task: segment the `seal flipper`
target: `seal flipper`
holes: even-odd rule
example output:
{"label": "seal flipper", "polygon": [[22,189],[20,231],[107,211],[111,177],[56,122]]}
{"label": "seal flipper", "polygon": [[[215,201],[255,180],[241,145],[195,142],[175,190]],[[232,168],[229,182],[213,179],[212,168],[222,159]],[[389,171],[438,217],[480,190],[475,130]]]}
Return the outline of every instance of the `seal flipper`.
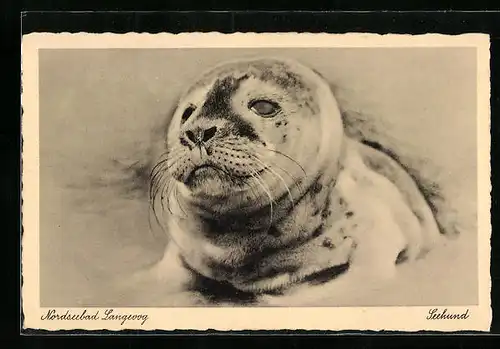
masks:
{"label": "seal flipper", "polygon": [[362,143],[358,143],[358,149],[362,159],[366,166],[383,176],[392,182],[398,189],[415,216],[416,216],[422,228],[423,240],[422,253],[426,252],[435,244],[442,241],[441,230],[429,203],[415,181],[402,165],[388,155],[379,150]]}
{"label": "seal flipper", "polygon": [[460,234],[461,224],[456,211],[451,205],[447,203],[443,195],[442,181],[438,179],[439,173],[438,168],[427,163],[425,159],[401,139],[395,137],[396,133],[391,132],[392,126],[388,121],[360,110],[359,103],[351,92],[334,84],[330,83],[330,89],[337,100],[341,111],[343,125],[345,134],[350,138],[359,142],[379,152],[395,162],[400,171],[406,172],[406,176],[413,180],[418,190],[430,208],[442,235],[448,238],[455,238]]}

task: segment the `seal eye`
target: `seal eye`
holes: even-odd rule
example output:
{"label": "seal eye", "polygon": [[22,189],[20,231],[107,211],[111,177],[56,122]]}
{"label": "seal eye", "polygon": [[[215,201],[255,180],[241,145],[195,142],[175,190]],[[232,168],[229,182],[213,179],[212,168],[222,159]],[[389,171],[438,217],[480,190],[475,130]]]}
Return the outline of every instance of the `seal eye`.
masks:
{"label": "seal eye", "polygon": [[184,122],[189,118],[196,108],[194,105],[190,104],[185,110],[182,115],[181,117],[181,121]]}
{"label": "seal eye", "polygon": [[258,101],[254,101],[249,104],[249,108],[255,113],[263,117],[272,117],[276,115],[279,111],[280,109],[278,105],[276,103],[264,100],[256,100]]}

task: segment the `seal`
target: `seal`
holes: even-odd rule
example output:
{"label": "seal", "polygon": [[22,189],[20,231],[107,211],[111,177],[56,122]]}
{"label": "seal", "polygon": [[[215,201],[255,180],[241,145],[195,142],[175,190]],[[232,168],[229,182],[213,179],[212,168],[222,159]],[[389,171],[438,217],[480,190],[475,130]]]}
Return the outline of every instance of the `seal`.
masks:
{"label": "seal", "polygon": [[392,277],[399,262],[416,260],[440,241],[442,235],[431,207],[414,179],[399,162],[376,147],[365,144],[347,134],[341,110],[328,82],[314,70],[298,62],[280,58],[252,58],[223,63],[205,73],[184,91],[168,125],[158,158],[151,172],[150,199],[156,223],[170,238],[163,258],[153,270],[158,277],[175,277],[183,289],[197,294],[197,298],[213,303],[230,302],[257,302],[268,297],[282,297],[286,292],[307,284],[322,288],[325,283],[338,288],[353,275],[359,279]]}

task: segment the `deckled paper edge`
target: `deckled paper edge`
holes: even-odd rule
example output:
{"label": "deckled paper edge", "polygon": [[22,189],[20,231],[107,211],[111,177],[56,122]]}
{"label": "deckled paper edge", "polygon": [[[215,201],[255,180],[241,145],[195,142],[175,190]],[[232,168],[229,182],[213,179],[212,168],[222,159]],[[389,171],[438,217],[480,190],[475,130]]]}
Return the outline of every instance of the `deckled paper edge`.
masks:
{"label": "deckled paper edge", "polygon": [[[320,330],[386,330],[419,331],[425,330],[450,331],[473,330],[488,331],[491,323],[491,305],[490,250],[491,227],[490,218],[491,191],[490,170],[490,102],[489,36],[485,34],[464,34],[451,36],[439,34],[409,35],[360,33],[336,34],[284,33],[244,33],[224,34],[212,32],[208,33],[155,34],[137,33],[118,34],[66,33],[32,33],[22,37],[22,57],[23,85],[22,104],[24,111],[22,122],[23,156],[22,169],[23,187],[22,191],[23,209],[22,263],[23,271],[22,302],[24,317],[23,328],[55,330],[63,329],[112,330],[136,329],[147,330],[168,330],[183,329],[206,330],[268,330],[291,329]],[[215,48],[228,47],[350,47],[476,47],[478,54],[478,181],[479,281],[480,305],[468,307],[472,314],[466,322],[460,320],[431,322],[424,320],[430,307],[359,307],[337,308],[115,308],[116,312],[136,314],[147,313],[149,317],[144,326],[134,326],[134,321],[122,325],[114,322],[56,321],[43,321],[39,318],[49,310],[39,307],[38,242],[39,203],[38,107],[38,72],[37,51],[41,48],[164,48],[211,47]],[[463,311],[465,307],[446,307],[451,311]],[[81,312],[80,308],[69,308],[74,312]],[[91,307],[89,313],[100,309]]]}

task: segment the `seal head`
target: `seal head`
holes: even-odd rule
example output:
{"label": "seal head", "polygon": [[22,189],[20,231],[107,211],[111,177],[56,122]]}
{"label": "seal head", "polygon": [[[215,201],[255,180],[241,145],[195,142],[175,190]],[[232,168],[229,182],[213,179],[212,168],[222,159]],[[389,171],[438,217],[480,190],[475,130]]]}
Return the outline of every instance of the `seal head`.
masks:
{"label": "seal head", "polygon": [[283,195],[297,195],[298,186],[304,187],[308,185],[306,178],[312,178],[340,154],[342,138],[342,123],[339,110],[327,84],[312,70],[298,63],[277,59],[256,59],[226,63],[206,73],[184,93],[171,121],[168,133],[168,170],[180,185],[180,191],[206,211],[222,213],[234,210],[254,210]]}
{"label": "seal head", "polygon": [[151,184],[151,196],[156,213],[161,213],[158,219],[178,248],[181,258],[189,268],[209,278],[226,282],[241,289],[261,290],[275,288],[324,268],[346,263],[350,250],[349,243],[339,249],[340,255],[332,252],[344,240],[340,230],[331,230],[326,246],[323,235],[334,218],[330,210],[333,185],[340,170],[344,139],[342,119],[337,103],[326,81],[311,69],[294,61],[271,58],[257,58],[224,63],[205,73],[183,93],[169,125],[165,150],[153,170]]}

